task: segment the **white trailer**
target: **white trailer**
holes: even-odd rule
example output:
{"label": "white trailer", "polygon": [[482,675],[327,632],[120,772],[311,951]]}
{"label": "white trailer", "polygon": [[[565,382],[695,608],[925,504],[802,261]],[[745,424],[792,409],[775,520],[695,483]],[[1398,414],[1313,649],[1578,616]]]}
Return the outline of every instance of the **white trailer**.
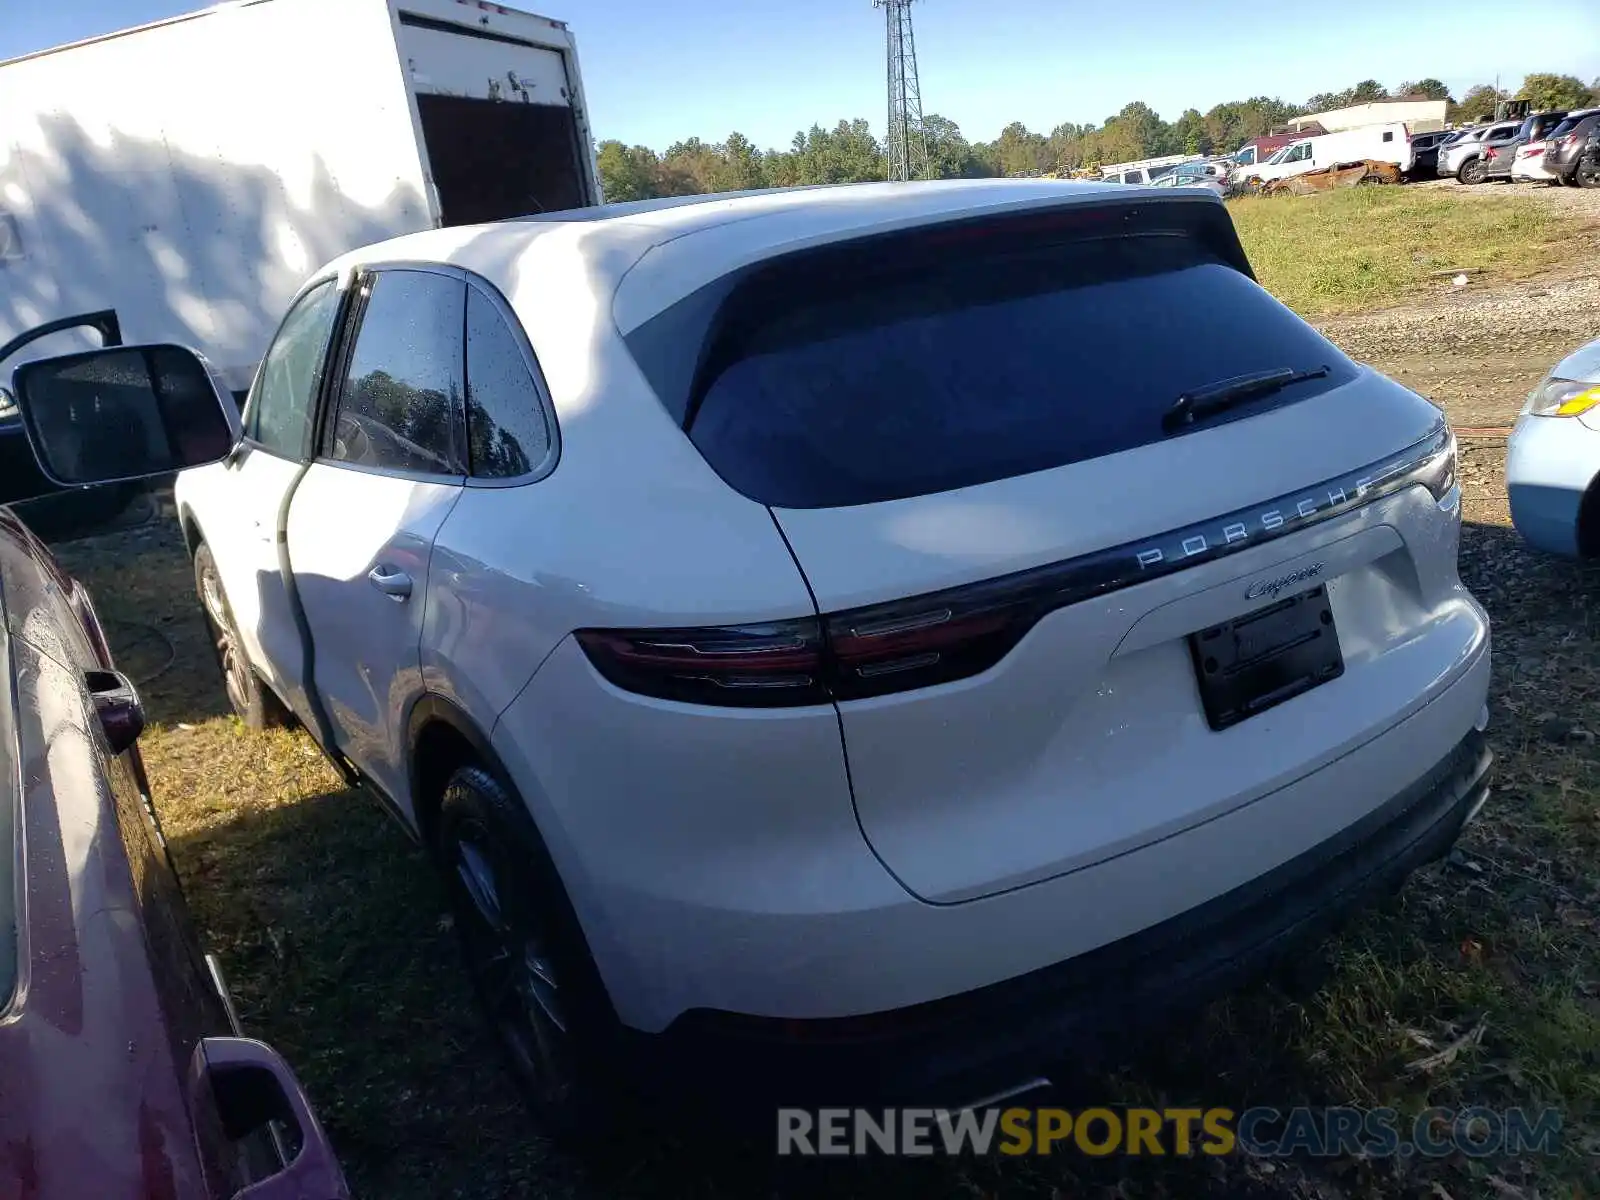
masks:
{"label": "white trailer", "polygon": [[[234,390],[244,390],[292,294],[311,270],[350,248],[409,232],[593,205],[601,199],[574,37],[564,23],[479,0],[236,0],[206,10],[0,63],[0,344],[47,321],[91,311],[115,310],[125,342],[173,341],[202,349]],[[95,344],[82,332],[40,339],[3,366],[5,377],[18,360]]]}

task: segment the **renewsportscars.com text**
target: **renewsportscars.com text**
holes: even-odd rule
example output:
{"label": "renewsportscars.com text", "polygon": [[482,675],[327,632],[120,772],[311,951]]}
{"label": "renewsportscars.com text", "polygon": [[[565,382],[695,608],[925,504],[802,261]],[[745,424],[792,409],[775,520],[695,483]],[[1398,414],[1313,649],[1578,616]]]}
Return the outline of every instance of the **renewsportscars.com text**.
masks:
{"label": "renewsportscars.com text", "polygon": [[1021,1108],[951,1111],[932,1109],[778,1109],[777,1152],[781,1155],[823,1156],[1034,1155],[1066,1154],[1147,1156],[1246,1155],[1261,1157],[1441,1157],[1459,1153],[1474,1157],[1559,1152],[1561,1114],[1553,1109],[1430,1108],[1409,1120],[1394,1109],[1260,1107],[1238,1110],[1227,1108]]}

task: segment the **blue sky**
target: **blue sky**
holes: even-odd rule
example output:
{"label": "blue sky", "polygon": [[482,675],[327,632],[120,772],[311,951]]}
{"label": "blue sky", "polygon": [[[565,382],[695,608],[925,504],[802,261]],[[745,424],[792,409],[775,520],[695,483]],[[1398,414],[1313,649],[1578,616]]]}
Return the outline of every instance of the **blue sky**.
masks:
{"label": "blue sky", "polygon": [[[1265,93],[1293,101],[1372,77],[1390,87],[1406,79],[1435,76],[1459,93],[1496,75],[1513,88],[1527,71],[1556,71],[1591,80],[1600,75],[1600,5],[1593,0],[1519,0],[1514,12],[1500,0],[1349,0],[1311,4],[1266,0],[924,0],[915,13],[925,111],[950,117],[973,140],[990,140],[1012,119],[1044,133],[1060,121],[1102,121],[1130,100],[1143,99],[1170,121],[1184,108]],[[865,116],[881,135],[884,119],[884,14],[859,0],[520,0],[513,5],[567,20],[577,35],[596,135],[662,148],[683,136],[719,140],[735,128],[763,147],[786,146],[797,128]],[[182,0],[0,0],[0,59],[198,7]]]}

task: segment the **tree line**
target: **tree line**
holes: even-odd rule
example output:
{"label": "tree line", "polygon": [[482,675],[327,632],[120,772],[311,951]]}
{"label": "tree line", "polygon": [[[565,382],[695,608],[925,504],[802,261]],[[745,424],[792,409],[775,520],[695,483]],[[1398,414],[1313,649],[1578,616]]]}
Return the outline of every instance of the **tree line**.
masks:
{"label": "tree line", "polygon": [[[1204,114],[1191,107],[1170,123],[1143,102],[1134,101],[1099,125],[1062,123],[1045,135],[1014,121],[993,142],[968,142],[956,122],[935,114],[923,119],[933,176],[947,178],[1064,174],[1084,168],[1170,154],[1223,154],[1283,126],[1290,118],[1372,101],[1412,97],[1447,100],[1447,120],[1463,123],[1491,118],[1498,99],[1528,99],[1537,111],[1600,104],[1600,78],[1587,85],[1571,75],[1529,74],[1515,93],[1486,84],[1473,86],[1457,101],[1441,81],[1427,77],[1388,89],[1370,78],[1337,93],[1318,93],[1299,105],[1264,96],[1218,104]],[[598,167],[607,200],[618,201],[758,188],[883,180],[886,153],[865,120],[860,118],[796,133],[788,149],[761,150],[739,132],[713,144],[694,137],[671,145],[664,153],[610,139],[598,145]]]}

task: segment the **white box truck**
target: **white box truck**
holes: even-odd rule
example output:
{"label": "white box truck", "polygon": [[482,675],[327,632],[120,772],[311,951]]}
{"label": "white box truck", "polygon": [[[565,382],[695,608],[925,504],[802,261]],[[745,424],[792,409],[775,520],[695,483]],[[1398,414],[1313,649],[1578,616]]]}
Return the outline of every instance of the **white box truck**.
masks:
{"label": "white box truck", "polygon": [[[480,0],[237,0],[206,10],[0,63],[0,345],[48,321],[110,309],[126,343],[172,341],[203,350],[233,390],[243,392],[293,292],[316,266],[353,247],[409,232],[586,206],[601,200],[574,38],[564,23]],[[98,344],[85,329],[38,340],[0,365],[0,379],[23,359]]]}
{"label": "white box truck", "polygon": [[1267,183],[1331,167],[1368,160],[1393,164],[1403,173],[1411,170],[1416,160],[1405,124],[1390,123],[1311,136],[1292,142],[1278,150],[1264,162],[1238,166],[1234,172],[1234,180]]}

